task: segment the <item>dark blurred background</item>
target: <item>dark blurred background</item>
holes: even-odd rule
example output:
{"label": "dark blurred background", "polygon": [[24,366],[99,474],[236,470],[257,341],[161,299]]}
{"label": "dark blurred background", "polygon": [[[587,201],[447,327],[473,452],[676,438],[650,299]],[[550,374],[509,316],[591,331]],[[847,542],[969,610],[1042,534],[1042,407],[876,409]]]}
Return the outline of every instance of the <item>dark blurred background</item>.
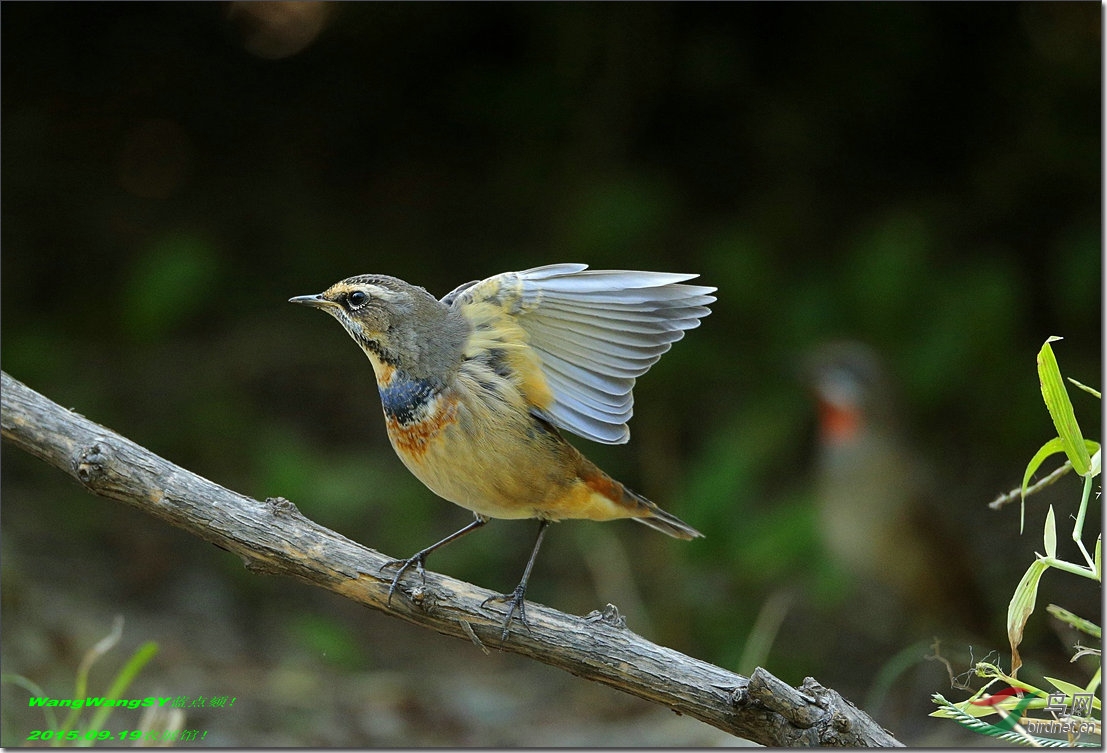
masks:
{"label": "dark blurred background", "polygon": [[[869,710],[905,742],[980,744],[986,739],[926,716],[931,691],[961,700],[930,646],[934,637],[956,673],[987,655],[1007,668],[1006,602],[1040,542],[1046,501],[1030,501],[1021,539],[1016,506],[992,512],[986,502],[1019,482],[1028,459],[1054,432],[1039,393],[1034,354],[1051,334],[1064,375],[1101,386],[1101,16],[1098,3],[878,4],[3,3],[2,21],[2,368],[34,389],[207,478],[254,497],[287,496],[308,516],[390,556],[406,556],[466,523],[470,514],[436,498],[407,473],[388,445],[369,363],[334,322],[285,302],[357,273],[393,274],[442,295],[464,281],[551,262],[698,273],[720,291],[712,314],[640,381],[629,446],[579,445],[602,467],[707,534],[699,542],[676,542],[629,523],[563,522],[547,538],[528,596],[577,615],[614,602],[643,636],[744,674],[759,663],[794,685],[810,674]],[[190,710],[187,727],[208,730],[207,745],[713,745],[730,741],[709,727],[549,668],[415,628],[289,580],[250,574],[237,558],[122,505],[90,496],[58,471],[3,445],[3,667],[67,698],[82,654],[123,614],[124,642],[92,670],[99,692],[131,650],[152,639],[162,651],[137,679],[132,695],[236,696],[235,708]],[[818,513],[825,490],[817,406],[805,376],[812,348],[842,337],[868,343],[896,393],[902,467],[926,468],[931,501],[916,531],[942,526],[957,539],[930,571],[951,584],[973,578],[985,624],[852,571],[834,557]],[[502,592],[515,585],[534,537],[531,522],[499,522],[432,557],[430,567]],[[1040,612],[1028,628],[1024,677],[1058,676],[1083,685],[1091,671],[1068,663],[1071,641]],[[4,685],[4,745],[17,745],[44,722],[20,689]],[[1051,572],[1040,597],[1095,617],[1100,591]],[[1069,477],[1053,488],[1064,554],[1081,486]],[[1101,437],[1098,401],[1073,391],[1086,437]],[[882,537],[862,514],[853,523],[862,538]],[[134,727],[136,711],[117,711],[112,727]]]}

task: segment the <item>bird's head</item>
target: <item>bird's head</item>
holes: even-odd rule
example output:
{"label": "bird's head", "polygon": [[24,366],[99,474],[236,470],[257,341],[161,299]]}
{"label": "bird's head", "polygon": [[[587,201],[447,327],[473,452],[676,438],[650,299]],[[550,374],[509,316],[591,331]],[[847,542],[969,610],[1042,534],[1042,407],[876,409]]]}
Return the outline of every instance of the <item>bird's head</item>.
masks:
{"label": "bird's head", "polygon": [[872,348],[857,341],[833,341],[820,346],[808,355],[804,365],[805,377],[818,403],[821,439],[831,445],[847,445],[858,441],[861,437],[875,433],[883,436],[895,426],[895,411],[891,380],[880,358]]}
{"label": "bird's head", "polygon": [[424,289],[386,275],[361,275],[342,280],[319,294],[293,297],[290,302],[312,306],[325,311],[337,319],[378,369],[383,364],[400,368],[414,376],[427,377],[444,377],[450,368],[456,368],[462,333],[446,305],[440,302]]}

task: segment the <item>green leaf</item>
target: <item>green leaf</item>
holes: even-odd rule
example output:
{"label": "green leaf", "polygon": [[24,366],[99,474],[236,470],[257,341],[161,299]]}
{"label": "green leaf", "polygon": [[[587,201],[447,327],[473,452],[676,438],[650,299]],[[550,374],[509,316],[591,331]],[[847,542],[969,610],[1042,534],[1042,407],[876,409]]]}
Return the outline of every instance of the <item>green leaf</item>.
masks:
{"label": "green leaf", "polygon": [[941,708],[931,713],[930,716],[941,718],[956,718],[961,714],[967,715],[976,718],[984,717],[996,713],[994,708],[987,706],[978,706],[968,705],[964,702],[956,704],[951,704],[952,708],[946,707]]}
{"label": "green leaf", "polygon": [[[1100,686],[1102,671],[1102,666],[1096,669],[1096,671],[1093,677],[1089,682],[1085,689],[1085,692],[1096,693],[1098,692]],[[1097,700],[1102,700],[1097,697]]]}
{"label": "green leaf", "polygon": [[1066,453],[1076,472],[1083,476],[1088,473],[1090,465],[1090,457],[1078,425],[1050,343],[1061,338],[1051,336],[1043,345],[1037,357],[1038,371],[1043,397]]}
{"label": "green leaf", "polygon": [[1025,498],[1031,478],[1045,460],[1050,456],[1064,451],[1060,438],[1055,437],[1044,444],[1035,454],[1029,463],[1025,471],[1021,487],[1020,514],[1020,535],[1023,531],[1025,512]]}
{"label": "green leaf", "polygon": [[[74,698],[84,698],[87,694],[88,677],[92,667],[99,659],[117,645],[122,638],[124,619],[120,614],[114,618],[111,631],[85,653],[76,673]],[[81,712],[79,708],[72,708],[62,725],[62,731],[66,732],[75,727],[80,718]]]}
{"label": "green leaf", "polygon": [[987,687],[978,690],[969,698],[956,703],[950,702],[938,693],[933,694],[931,699],[942,707],[931,713],[930,716],[944,718],[955,718],[961,714],[965,714],[977,718],[986,716],[996,713],[995,707],[986,705],[978,705],[973,702],[985,696]]}
{"label": "green leaf", "polygon": [[1056,549],[1057,537],[1054,511],[1052,505],[1050,505],[1046,516],[1044,532],[1044,544],[1046,555],[1051,558],[1056,558]]}
{"label": "green leaf", "polygon": [[1012,653],[1011,677],[1014,677],[1022,663],[1018,650],[1018,645],[1022,642],[1024,628],[1029,616],[1034,612],[1038,585],[1042,576],[1049,567],[1044,560],[1036,559],[1030,566],[1020,581],[1009,605],[1007,623],[1008,635]]}
{"label": "green leaf", "polygon": [[[1070,698],[1078,694],[1085,695],[1089,692],[1081,687],[1065,681],[1046,676],[1045,679],[1051,683],[1059,691],[1066,694]],[[1093,707],[1097,709],[1102,708],[1100,699],[1097,697],[1093,699]]]}
{"label": "green leaf", "polygon": [[[157,643],[152,641],[147,641],[140,646],[116,675],[105,694],[109,698],[117,698],[121,697],[144,666],[157,654],[159,647]],[[103,706],[98,708],[89,723],[88,731],[93,732],[98,731],[103,728],[115,707],[109,706]],[[87,737],[82,743],[91,744],[92,740]]]}

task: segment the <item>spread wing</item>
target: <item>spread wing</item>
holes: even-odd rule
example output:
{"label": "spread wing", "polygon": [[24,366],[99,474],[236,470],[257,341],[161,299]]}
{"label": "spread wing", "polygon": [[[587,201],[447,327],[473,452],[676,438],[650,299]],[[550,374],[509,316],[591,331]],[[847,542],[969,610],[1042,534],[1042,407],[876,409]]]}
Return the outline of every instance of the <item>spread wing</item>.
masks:
{"label": "spread wing", "polygon": [[633,412],[633,389],[636,378],[643,374],[689,329],[697,327],[701,318],[709,314],[715,288],[682,284],[698,275],[636,271],[590,270],[584,264],[555,264],[518,272],[505,273],[459,287],[441,300],[459,311],[473,327],[464,349],[470,358],[499,348],[510,355],[507,362],[531,408],[555,425],[591,440],[612,444],[624,443],[630,438],[627,423]]}

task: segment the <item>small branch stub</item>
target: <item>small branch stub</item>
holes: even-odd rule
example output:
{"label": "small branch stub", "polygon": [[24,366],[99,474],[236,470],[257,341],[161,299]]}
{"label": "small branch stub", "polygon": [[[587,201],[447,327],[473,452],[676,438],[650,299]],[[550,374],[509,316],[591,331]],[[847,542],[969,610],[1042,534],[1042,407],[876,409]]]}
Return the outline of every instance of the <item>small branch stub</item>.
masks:
{"label": "small branch stub", "polygon": [[105,440],[100,439],[95,441],[92,445],[85,448],[75,457],[73,464],[73,470],[78,480],[87,487],[94,487],[96,483],[104,474],[105,465],[110,461],[110,449]]}

